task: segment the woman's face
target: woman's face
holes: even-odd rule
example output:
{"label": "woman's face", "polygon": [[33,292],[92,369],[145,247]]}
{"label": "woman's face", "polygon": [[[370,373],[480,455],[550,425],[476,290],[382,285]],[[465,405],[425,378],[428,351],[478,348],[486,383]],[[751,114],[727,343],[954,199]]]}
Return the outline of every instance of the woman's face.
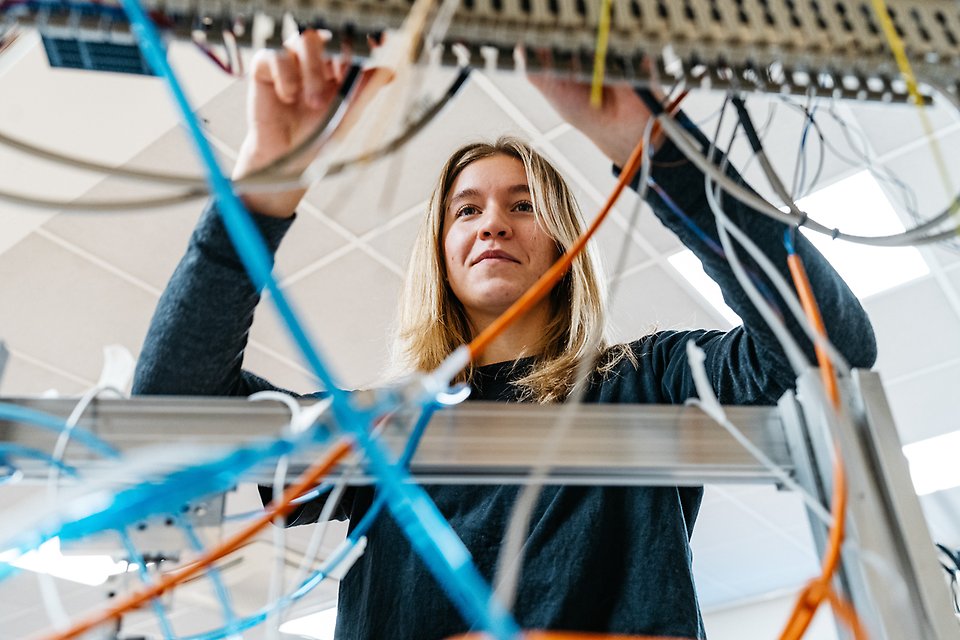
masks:
{"label": "woman's face", "polygon": [[448,283],[474,324],[484,324],[504,311],[546,271],[559,255],[556,244],[537,223],[523,163],[518,159],[504,155],[495,155],[472,163],[462,170],[452,185],[444,218],[442,242]]}

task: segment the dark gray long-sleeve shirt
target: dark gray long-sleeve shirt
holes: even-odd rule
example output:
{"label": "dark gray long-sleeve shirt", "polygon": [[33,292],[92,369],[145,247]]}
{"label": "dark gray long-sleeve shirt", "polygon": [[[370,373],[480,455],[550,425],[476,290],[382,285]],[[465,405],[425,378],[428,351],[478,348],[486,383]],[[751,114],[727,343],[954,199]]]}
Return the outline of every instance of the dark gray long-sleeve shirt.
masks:
{"label": "dark gray long-sleeve shirt", "polygon": [[[701,488],[547,487],[534,511],[514,614],[523,628],[699,637],[704,635],[693,579],[689,539],[702,496]],[[134,388],[138,394],[242,395],[275,387],[241,368],[245,344],[259,295],[247,278],[213,207],[202,216],[188,248],[160,301],[140,356]],[[793,382],[793,374],[776,340],[743,294],[725,259],[673,215],[656,194],[647,198],[659,219],[699,257],[745,325],[728,331],[663,331],[640,338],[629,345],[637,359],[622,359],[614,370],[592,382],[586,402],[679,404],[696,395],[684,348],[691,338],[706,352],[706,369],[719,400],[725,404],[772,404]],[[390,517],[384,514],[369,532],[367,550],[341,584],[337,639],[440,639],[468,629]],[[428,492],[470,550],[480,571],[490,579],[517,488],[512,486],[430,486]],[[854,367],[871,367],[877,354],[872,328],[860,304],[832,268],[802,236],[796,247],[805,264],[830,337]],[[708,237],[717,240],[716,226],[705,200],[703,174],[682,159],[669,144],[656,157],[652,176]],[[729,217],[752,237],[786,276],[783,226],[726,197],[724,204]],[[510,382],[522,374],[529,361],[480,367],[473,398],[513,402],[518,396]],[[356,524],[373,503],[372,489],[356,489],[348,492],[340,513]],[[278,246],[291,221],[254,216],[272,250]],[[295,524],[314,521],[321,505],[308,504],[295,515]],[[786,324],[813,357],[812,347],[791,317]]]}

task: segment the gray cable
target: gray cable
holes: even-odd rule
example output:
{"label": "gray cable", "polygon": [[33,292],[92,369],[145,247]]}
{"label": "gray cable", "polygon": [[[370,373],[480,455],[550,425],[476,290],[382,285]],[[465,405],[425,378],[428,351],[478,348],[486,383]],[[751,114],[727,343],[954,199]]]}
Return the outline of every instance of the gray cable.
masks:
{"label": "gray cable", "polygon": [[[27,143],[0,133],[0,143],[30,155],[81,170],[103,173],[122,178],[164,184],[186,186],[190,188],[174,194],[152,198],[122,200],[60,201],[0,191],[0,199],[25,207],[80,212],[120,212],[168,207],[207,197],[208,191],[205,179],[198,177],[111,166],[93,161],[65,155]],[[233,183],[237,193],[264,192],[302,187],[302,173],[282,173],[280,169],[300,156],[317,141],[328,137],[327,129],[334,129],[345,112],[345,101],[339,96],[329,115],[313,132],[308,141],[285,154],[269,165]],[[331,164],[324,176],[336,175],[353,166],[393,154],[428,125],[457,94],[469,75],[470,67],[461,68],[454,82],[441,99],[432,104],[421,116],[396,137],[380,147],[351,158]]]}
{"label": "gray cable", "polygon": [[741,202],[761,213],[790,226],[800,225],[833,238],[874,246],[897,246],[926,244],[956,237],[959,229],[953,228],[929,235],[922,235],[926,230],[950,217],[952,213],[949,209],[926,224],[902,233],[885,236],[863,236],[845,233],[835,229],[831,229],[807,217],[798,217],[781,211],[747,188],[738,184],[727,176],[708,160],[679,124],[671,117],[662,115],[657,118],[665,132],[678,148],[689,159],[710,178],[717,182],[719,187]]}

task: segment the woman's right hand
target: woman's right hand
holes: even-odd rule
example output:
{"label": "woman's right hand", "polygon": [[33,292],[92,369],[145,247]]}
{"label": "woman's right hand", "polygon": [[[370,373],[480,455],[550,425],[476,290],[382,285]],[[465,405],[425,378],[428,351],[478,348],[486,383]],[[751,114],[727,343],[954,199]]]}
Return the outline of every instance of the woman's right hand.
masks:
{"label": "woman's right hand", "polygon": [[[280,49],[262,49],[255,54],[251,67],[248,94],[248,130],[232,175],[235,179],[248,175],[287,153],[307,138],[323,121],[343,82],[351,61],[347,56],[332,58],[325,54],[326,33],[315,30],[308,30],[290,40]],[[296,189],[289,191],[244,194],[243,199],[249,209],[258,213],[275,217],[290,217],[307,190]],[[286,164],[285,173],[304,170],[317,155],[317,148]],[[354,95],[362,94],[363,102],[368,102],[376,90],[369,73],[365,73]],[[351,120],[359,114],[355,104],[350,111]]]}

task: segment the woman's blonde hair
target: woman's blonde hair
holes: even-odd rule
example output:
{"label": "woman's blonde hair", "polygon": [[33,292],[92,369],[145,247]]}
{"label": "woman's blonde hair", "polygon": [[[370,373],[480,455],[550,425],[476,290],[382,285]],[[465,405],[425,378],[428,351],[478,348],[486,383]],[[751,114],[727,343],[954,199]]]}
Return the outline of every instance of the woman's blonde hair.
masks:
{"label": "woman's blonde hair", "polygon": [[[473,334],[466,312],[447,282],[443,245],[443,225],[451,189],[455,180],[466,167],[477,160],[502,155],[518,159],[523,163],[537,221],[562,252],[572,245],[583,230],[582,218],[575,199],[558,171],[526,142],[510,137],[501,137],[493,143],[471,143],[455,151],[445,163],[429,202],[427,215],[421,224],[409,263],[400,305],[394,364],[398,371],[427,371],[436,368],[455,348],[470,341]],[[530,372],[513,383],[521,389],[521,398],[546,403],[564,399],[572,387],[579,362],[585,358],[594,358],[608,351],[605,339],[604,292],[600,268],[586,249],[574,261],[572,267],[551,293],[551,320],[539,345]],[[460,379],[471,382],[475,371],[472,365]],[[612,366],[611,358],[604,357],[603,369]]]}

